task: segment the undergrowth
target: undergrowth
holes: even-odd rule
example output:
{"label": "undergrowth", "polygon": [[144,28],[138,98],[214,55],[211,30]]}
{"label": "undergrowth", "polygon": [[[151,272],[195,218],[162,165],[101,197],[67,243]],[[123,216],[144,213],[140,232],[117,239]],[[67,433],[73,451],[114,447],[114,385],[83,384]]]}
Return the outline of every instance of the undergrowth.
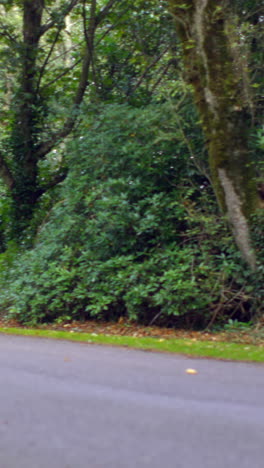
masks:
{"label": "undergrowth", "polygon": [[[87,114],[73,140],[68,145],[68,162],[70,169],[67,179],[56,193],[56,203],[38,216],[38,227],[33,248],[24,251],[10,244],[9,249],[0,255],[0,311],[6,315],[28,324],[51,322],[60,318],[76,319],[103,318],[107,320],[117,320],[122,316],[147,324],[203,328],[226,323],[230,320],[244,322],[260,317],[263,313],[263,265],[253,274],[246,268],[235,246],[226,222],[218,213],[211,187],[206,174],[206,159],[202,151],[202,138],[191,118],[186,123],[189,137],[195,150],[195,155],[184,135],[185,127],[176,132],[171,107],[151,105],[144,109],[133,109],[127,106],[110,105],[94,119]],[[261,253],[261,232],[258,221],[254,226],[257,245]]]}

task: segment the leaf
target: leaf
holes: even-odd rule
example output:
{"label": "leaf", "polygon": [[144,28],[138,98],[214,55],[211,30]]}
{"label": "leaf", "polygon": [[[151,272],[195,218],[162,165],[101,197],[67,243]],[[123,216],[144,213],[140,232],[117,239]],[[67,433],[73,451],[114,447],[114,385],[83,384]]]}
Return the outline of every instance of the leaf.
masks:
{"label": "leaf", "polygon": [[193,375],[198,373],[197,370],[190,368],[189,368],[184,371],[188,374],[192,374]]}

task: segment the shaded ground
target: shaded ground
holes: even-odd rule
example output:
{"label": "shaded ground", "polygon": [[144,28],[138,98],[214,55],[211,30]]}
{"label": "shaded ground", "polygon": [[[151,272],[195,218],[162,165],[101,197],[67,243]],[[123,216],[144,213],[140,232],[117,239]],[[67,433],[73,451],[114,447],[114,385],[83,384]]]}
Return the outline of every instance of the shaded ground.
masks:
{"label": "shaded ground", "polygon": [[[45,325],[39,325],[39,329],[72,331],[81,333],[81,332],[98,334],[143,337],[154,337],[168,339],[185,339],[196,341],[208,341],[229,342],[245,344],[264,345],[264,325],[260,324],[251,328],[241,324],[230,325],[228,330],[220,331],[222,332],[196,331],[184,330],[180,329],[162,328],[156,326],[148,327],[141,326],[132,322],[126,321],[121,318],[118,323],[94,321],[84,321],[86,322],[75,321],[64,323],[57,323]],[[15,327],[26,328],[14,320],[5,321],[7,320],[0,319],[0,327]]]}

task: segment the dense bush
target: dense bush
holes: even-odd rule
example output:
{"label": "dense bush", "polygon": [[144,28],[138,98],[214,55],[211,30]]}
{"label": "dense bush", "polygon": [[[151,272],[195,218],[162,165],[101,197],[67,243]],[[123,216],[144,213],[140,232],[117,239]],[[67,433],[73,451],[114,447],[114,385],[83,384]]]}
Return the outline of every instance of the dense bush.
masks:
{"label": "dense bush", "polygon": [[[228,229],[218,215],[203,161],[201,136],[193,124],[195,117],[191,111],[188,120],[172,133],[176,121],[172,104],[165,103],[135,110],[125,105],[109,105],[94,118],[88,109],[74,139],[68,146],[70,172],[62,186],[59,198],[51,210],[44,215],[36,236],[34,248],[19,255],[16,260],[12,249],[1,255],[0,260],[5,267],[2,271],[0,300],[1,310],[23,322],[32,323],[62,319],[95,317],[109,319],[126,316],[144,323],[157,323],[171,325],[178,323],[203,327],[217,320],[224,321],[226,317],[246,319],[261,311],[261,291],[258,285],[258,275],[250,275],[235,248]],[[188,141],[184,135],[188,127]],[[179,122],[181,109],[177,109]]]}

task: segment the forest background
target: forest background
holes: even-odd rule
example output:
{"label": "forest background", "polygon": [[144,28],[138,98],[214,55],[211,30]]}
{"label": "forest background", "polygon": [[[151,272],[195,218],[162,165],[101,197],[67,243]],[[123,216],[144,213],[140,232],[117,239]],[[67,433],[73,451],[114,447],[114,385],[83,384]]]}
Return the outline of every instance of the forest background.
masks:
{"label": "forest background", "polygon": [[115,320],[125,317],[138,323],[199,328],[222,326],[229,321],[250,322],[263,320],[264,287],[263,236],[263,160],[264,138],[263,115],[263,88],[264,12],[261,2],[253,0],[223,1],[220,6],[213,0],[164,1],[94,0],[1,0],[0,5],[0,102],[0,314],[29,324],[76,319],[85,320],[91,318]]}

